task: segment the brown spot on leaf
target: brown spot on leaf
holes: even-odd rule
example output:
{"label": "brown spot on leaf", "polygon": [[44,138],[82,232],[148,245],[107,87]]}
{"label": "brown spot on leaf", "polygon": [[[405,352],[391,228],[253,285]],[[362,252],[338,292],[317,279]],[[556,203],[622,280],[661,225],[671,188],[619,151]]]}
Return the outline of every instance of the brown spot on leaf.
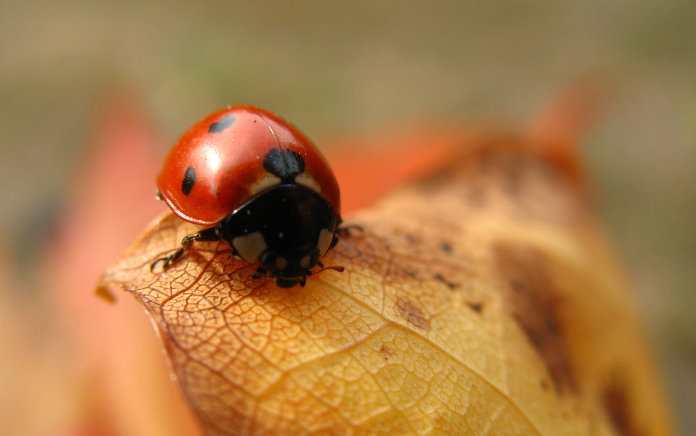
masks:
{"label": "brown spot on leaf", "polygon": [[605,387],[602,393],[602,400],[603,406],[610,418],[612,423],[621,436],[646,436],[645,432],[638,429],[634,419],[633,414],[630,409],[629,396],[627,392],[627,387],[624,381],[615,375]]}
{"label": "brown spot on leaf", "polygon": [[421,309],[413,305],[409,300],[398,298],[396,304],[396,308],[399,315],[404,319],[415,326],[424,330],[430,330],[430,323]]}
{"label": "brown spot on leaf", "polygon": [[401,269],[406,276],[407,276],[411,278],[418,278],[418,271],[412,268],[409,268],[408,264]]}
{"label": "brown spot on leaf", "polygon": [[478,313],[481,313],[483,307],[483,303],[477,302],[468,302],[467,305],[473,310]]}
{"label": "brown spot on leaf", "polygon": [[447,242],[442,242],[440,246],[441,250],[446,253],[449,254],[450,254],[453,252],[453,248],[451,244]]}
{"label": "brown spot on leaf", "polygon": [[503,281],[504,289],[507,289],[507,301],[511,306],[514,318],[538,352],[548,370],[557,392],[577,390],[576,382],[558,313],[559,307],[559,296],[548,271],[547,260],[542,253],[532,248],[508,244],[499,244],[494,248],[496,265]]}
{"label": "brown spot on leaf", "polygon": [[437,272],[434,276],[435,279],[445,284],[449,289],[453,290],[459,286],[458,284],[450,281],[445,278],[442,274],[438,273]]}
{"label": "brown spot on leaf", "polygon": [[390,346],[383,344],[380,349],[379,351],[385,361],[390,359],[389,358],[393,355],[393,350]]}

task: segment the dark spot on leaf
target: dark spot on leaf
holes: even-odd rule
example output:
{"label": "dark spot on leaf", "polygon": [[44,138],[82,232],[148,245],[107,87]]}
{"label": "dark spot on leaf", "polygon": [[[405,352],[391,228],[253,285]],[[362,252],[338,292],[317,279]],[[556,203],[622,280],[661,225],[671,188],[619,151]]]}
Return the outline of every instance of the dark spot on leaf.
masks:
{"label": "dark spot on leaf", "polygon": [[196,181],[196,175],[194,167],[191,166],[187,168],[182,184],[182,191],[186,196],[190,193]]}
{"label": "dark spot on leaf", "polygon": [[410,243],[415,243],[416,241],[416,237],[415,239],[413,235],[406,233],[404,235],[405,240]]}
{"label": "dark spot on leaf", "polygon": [[425,316],[421,309],[415,306],[408,300],[399,298],[396,302],[396,308],[399,315],[404,319],[413,325],[424,330],[430,330],[430,325],[429,321]]}
{"label": "dark spot on leaf", "polygon": [[218,121],[214,123],[209,126],[208,133],[219,133],[223,131],[233,125],[236,120],[235,115],[226,115]]}
{"label": "dark spot on leaf", "polygon": [[389,347],[383,344],[380,349],[379,351],[380,353],[383,357],[385,361],[390,359],[389,358],[392,356],[393,352]]}
{"label": "dark spot on leaf", "polygon": [[467,305],[473,310],[478,313],[481,313],[483,306],[483,304],[479,302],[478,303],[468,302]]}
{"label": "dark spot on leaf", "polygon": [[496,265],[503,282],[504,290],[506,290],[506,302],[510,305],[515,320],[522,329],[546,366],[557,393],[568,391],[577,392],[577,387],[569,353],[558,314],[560,298],[548,270],[547,260],[542,253],[529,247],[506,244],[500,244],[494,248]]}
{"label": "dark spot on leaf", "polygon": [[410,280],[414,279],[419,280],[421,279],[421,271],[419,270],[417,265],[410,264],[406,262],[401,262],[397,261],[389,264],[389,275],[385,278],[388,280],[404,279],[408,278]]}
{"label": "dark spot on leaf", "polygon": [[602,400],[603,406],[616,430],[622,436],[646,436],[645,432],[638,429],[634,421],[634,417],[630,409],[629,397],[626,384],[616,373],[605,387],[602,393]]}
{"label": "dark spot on leaf", "polygon": [[445,284],[448,288],[453,290],[459,285],[450,281],[449,281],[443,277],[440,273],[436,273],[434,276],[435,279]]}
{"label": "dark spot on leaf", "polygon": [[441,250],[446,253],[450,255],[453,251],[453,246],[446,242],[442,242],[440,246]]}

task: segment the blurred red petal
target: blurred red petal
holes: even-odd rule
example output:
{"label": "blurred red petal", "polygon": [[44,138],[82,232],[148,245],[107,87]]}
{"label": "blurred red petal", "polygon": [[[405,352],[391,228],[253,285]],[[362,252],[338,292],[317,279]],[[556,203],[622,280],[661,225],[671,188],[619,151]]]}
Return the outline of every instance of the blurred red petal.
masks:
{"label": "blurred red petal", "polygon": [[349,138],[334,142],[326,154],[340,183],[342,208],[345,214],[371,205],[377,200],[407,182],[429,174],[453,156],[457,156],[473,136],[470,131],[460,128],[440,126],[428,126],[378,135]]}
{"label": "blurred red petal", "polygon": [[85,394],[86,423],[76,423],[75,432],[97,434],[191,435],[197,432],[197,425],[179,393],[171,382],[156,338],[142,309],[130,298],[120,298],[117,305],[112,305],[94,295],[94,286],[106,266],[121,254],[149,221],[167,208],[154,199],[155,176],[158,166],[156,151],[160,143],[139,102],[128,92],[118,94],[113,91],[102,101],[96,119],[96,130],[81,171],[75,178],[73,196],[56,240],[47,251],[45,259],[45,286],[56,300],[58,312],[70,333],[77,339],[73,362],[82,372]]}

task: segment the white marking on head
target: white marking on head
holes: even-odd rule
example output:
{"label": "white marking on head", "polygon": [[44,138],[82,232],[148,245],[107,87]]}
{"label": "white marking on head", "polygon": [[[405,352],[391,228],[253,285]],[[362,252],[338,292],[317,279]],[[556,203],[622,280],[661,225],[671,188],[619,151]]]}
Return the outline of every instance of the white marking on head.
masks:
{"label": "white marking on head", "polygon": [[283,181],[277,176],[270,173],[258,180],[255,185],[252,186],[248,191],[253,195],[257,194],[275,186],[280,185]]}
{"label": "white marking on head", "polygon": [[303,269],[308,269],[310,264],[311,258],[311,256],[310,255],[306,255],[301,259],[299,263],[300,267],[305,268]]}
{"label": "white marking on head", "polygon": [[321,188],[319,184],[311,177],[306,173],[302,173],[295,177],[295,183],[306,187],[317,193],[321,193]]}
{"label": "white marking on head", "polygon": [[252,233],[236,237],[232,240],[232,244],[235,249],[242,259],[250,263],[257,262],[260,256],[268,247],[261,232],[254,232]]}
{"label": "white marking on head", "polygon": [[278,257],[276,260],[276,265],[277,270],[281,270],[285,269],[288,265],[289,264],[286,258],[282,257]]}
{"label": "white marking on head", "polygon": [[320,259],[325,255],[329,248],[333,240],[334,233],[326,229],[322,229],[320,233],[317,245],[317,250],[318,248],[320,254],[319,257]]}

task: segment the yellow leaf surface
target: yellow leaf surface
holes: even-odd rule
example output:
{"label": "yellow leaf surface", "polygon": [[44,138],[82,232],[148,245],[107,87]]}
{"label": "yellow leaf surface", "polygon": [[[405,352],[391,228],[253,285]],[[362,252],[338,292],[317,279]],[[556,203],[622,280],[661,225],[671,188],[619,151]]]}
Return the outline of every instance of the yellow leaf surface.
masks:
{"label": "yellow leaf surface", "polygon": [[350,232],[324,260],[325,265],[345,265],[345,272],[327,271],[308,278],[306,288],[279,289],[269,280],[252,280],[253,266],[231,257],[226,243],[200,243],[165,273],[150,273],[150,262],[177,249],[182,237],[199,229],[169,214],[157,219],[125,256],[105,273],[101,287],[129,290],[144,306],[160,335],[175,375],[209,435],[596,435],[651,436],[672,434],[669,419],[651,358],[638,327],[623,279],[581,185],[552,162],[541,158],[523,141],[500,137],[465,151],[435,176],[400,191],[371,208],[349,216],[345,223],[361,225],[364,230]]}

